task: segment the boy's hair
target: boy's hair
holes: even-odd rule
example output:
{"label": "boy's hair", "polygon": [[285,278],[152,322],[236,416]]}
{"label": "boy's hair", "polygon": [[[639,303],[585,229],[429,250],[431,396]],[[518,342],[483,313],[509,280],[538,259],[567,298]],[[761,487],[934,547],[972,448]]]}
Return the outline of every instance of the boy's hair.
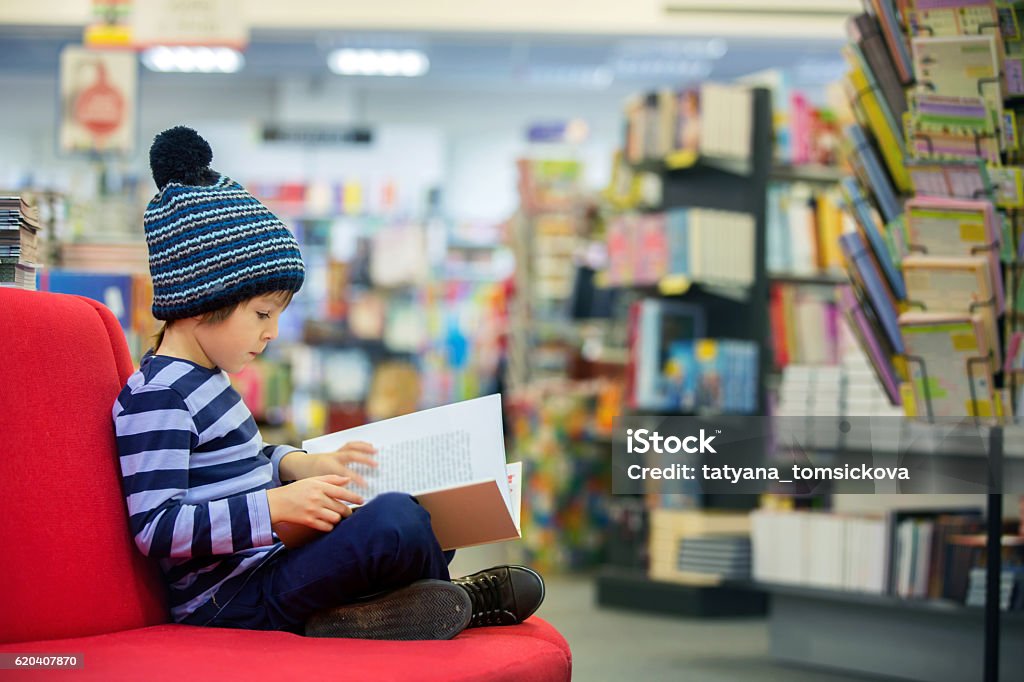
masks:
{"label": "boy's hair", "polygon": [[[245,299],[205,313],[200,315],[200,324],[217,324],[226,320],[238,308],[252,299]],[[295,292],[286,290],[280,290],[262,294],[278,301],[283,309],[290,304]],[[153,337],[154,341],[151,351],[155,353],[160,347],[164,338],[166,330],[174,324],[176,320],[166,320]]]}

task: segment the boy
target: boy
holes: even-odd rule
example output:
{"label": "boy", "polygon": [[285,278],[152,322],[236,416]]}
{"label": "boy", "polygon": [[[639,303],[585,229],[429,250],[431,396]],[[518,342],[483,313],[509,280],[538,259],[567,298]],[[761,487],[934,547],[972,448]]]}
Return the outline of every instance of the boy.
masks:
{"label": "boy", "polygon": [[[278,317],[304,282],[304,267],[296,240],[276,216],[238,184],[208,168],[213,151],[191,128],[175,127],[156,136],[149,158],[158,193],[146,208],[144,221],[154,293],[153,315],[166,323],[151,351],[120,393],[113,410],[124,490],[135,543],[144,554],[160,560],[175,621],[200,625],[304,631],[307,635],[388,639],[447,639],[469,626],[520,623],[538,608],[545,592],[539,575],[521,566],[502,566],[450,582],[447,565],[452,553],[443,554],[432,532],[428,513],[407,494],[393,493],[378,496],[353,514],[346,502],[360,504],[364,499],[347,485],[364,482],[350,464],[375,465],[369,443],[348,443],[336,452],[312,454],[287,446],[265,445],[247,408],[224,374],[238,371],[260,354],[277,335]],[[272,529],[283,521],[329,532],[302,548],[286,549]]]}

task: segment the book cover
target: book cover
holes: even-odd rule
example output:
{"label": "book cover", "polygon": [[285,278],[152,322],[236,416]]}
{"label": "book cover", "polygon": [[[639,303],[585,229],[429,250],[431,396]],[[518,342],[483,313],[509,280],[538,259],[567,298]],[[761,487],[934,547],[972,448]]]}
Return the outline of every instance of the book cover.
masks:
{"label": "book cover", "polygon": [[993,366],[982,322],[980,316],[957,313],[905,313],[899,317],[899,325],[902,332],[916,411],[919,415],[931,418],[997,417],[993,377]]}
{"label": "book cover", "polygon": [[998,319],[997,299],[992,289],[992,277],[989,260],[982,256],[956,257],[942,257],[914,255],[904,259],[903,270],[907,286],[907,305],[909,309],[933,312],[956,312],[976,314],[981,318],[988,346],[992,351],[997,364],[1001,361]]}
{"label": "book cover", "polygon": [[906,225],[909,250],[933,256],[966,256],[983,255],[988,259],[992,293],[996,296],[996,313],[1001,314],[1005,308],[1005,291],[999,257],[1000,253],[1001,232],[998,215],[990,202],[985,201],[927,197],[914,197],[906,202]]}

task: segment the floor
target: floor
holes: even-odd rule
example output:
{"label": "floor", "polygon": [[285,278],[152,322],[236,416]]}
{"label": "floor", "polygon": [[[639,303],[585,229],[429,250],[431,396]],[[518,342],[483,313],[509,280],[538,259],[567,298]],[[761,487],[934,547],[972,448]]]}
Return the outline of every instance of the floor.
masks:
{"label": "floor", "polygon": [[608,680],[636,682],[679,680],[687,682],[861,682],[869,678],[777,664],[768,655],[767,631],[763,621],[755,619],[709,621],[667,617],[601,608],[595,605],[594,585],[592,579],[577,577],[548,577],[547,597],[538,614],[559,629],[568,641],[573,652],[574,679],[585,682]]}
{"label": "floor", "polygon": [[[879,679],[779,664],[768,655],[768,635],[764,621],[759,619],[727,620],[700,620],[669,617],[596,607],[594,580],[588,577],[548,575],[546,579],[547,596],[538,614],[558,628],[568,641],[573,653],[573,678],[582,682],[659,682],[665,680],[692,682],[861,682]],[[458,551],[451,567],[452,576],[463,575],[489,566],[507,563],[512,554],[510,545],[506,543]]]}

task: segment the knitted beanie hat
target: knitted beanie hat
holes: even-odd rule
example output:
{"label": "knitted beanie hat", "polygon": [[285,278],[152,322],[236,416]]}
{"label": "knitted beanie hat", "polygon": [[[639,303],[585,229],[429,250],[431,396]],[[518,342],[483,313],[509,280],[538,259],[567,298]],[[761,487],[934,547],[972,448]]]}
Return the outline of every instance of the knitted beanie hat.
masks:
{"label": "knitted beanie hat", "polygon": [[144,229],[149,252],[149,264],[153,285],[153,314],[156,319],[173,320],[199,315],[264,294],[277,291],[298,292],[304,280],[304,266],[296,239],[278,218],[239,184],[209,168],[212,152],[209,144],[192,129],[179,126],[157,134],[150,151],[150,166],[159,191],[149,203],[144,214]]}

